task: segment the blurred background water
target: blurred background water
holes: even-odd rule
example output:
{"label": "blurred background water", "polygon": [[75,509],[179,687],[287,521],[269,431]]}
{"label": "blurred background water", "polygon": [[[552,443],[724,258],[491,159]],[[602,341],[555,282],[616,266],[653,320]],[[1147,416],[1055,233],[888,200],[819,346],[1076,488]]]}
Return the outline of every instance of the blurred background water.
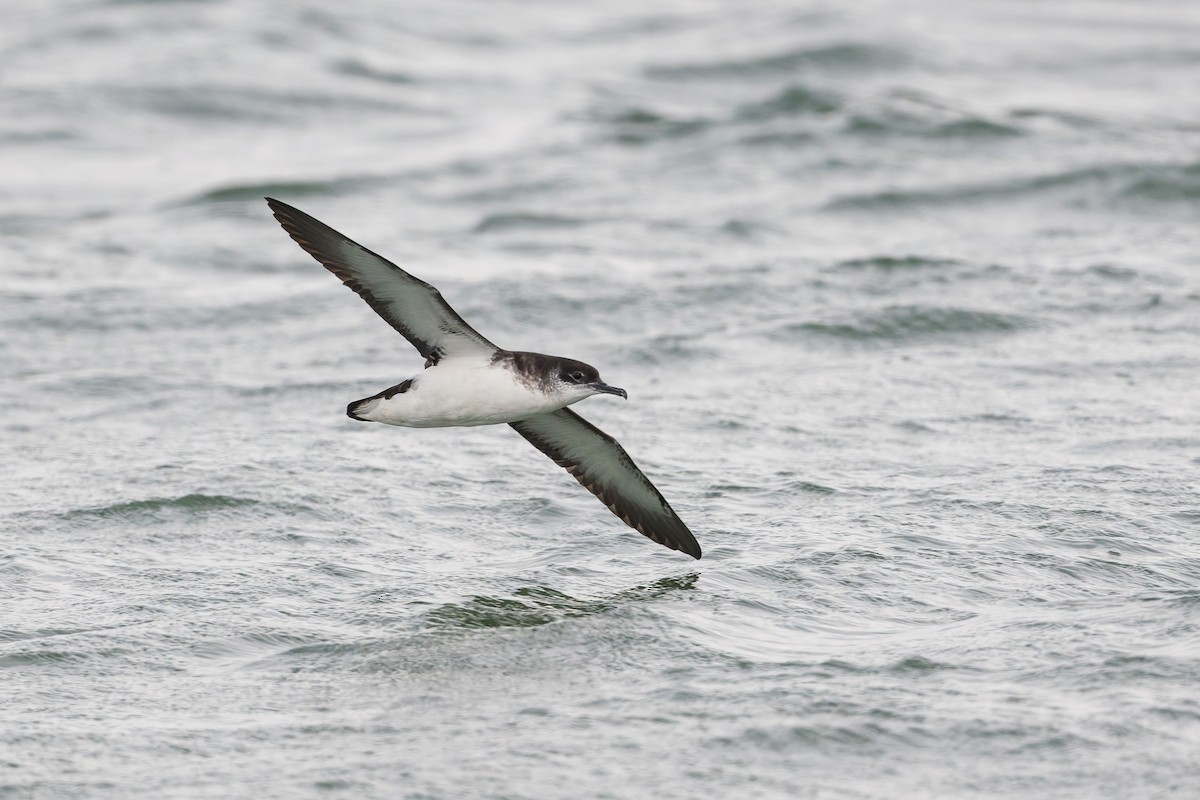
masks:
{"label": "blurred background water", "polygon": [[[1190,2],[733,2],[517,2],[15,0],[0,12],[0,797],[516,798],[1135,798],[1200,796],[1200,500],[1200,6]],[[343,406],[420,370],[417,353],[281,233],[260,198],[267,193],[299,206],[434,283],[469,321],[501,346],[571,355],[597,365],[631,400],[591,399],[577,409],[623,442],[696,533],[707,555],[696,563],[635,534],[507,427],[411,431],[349,421]]]}

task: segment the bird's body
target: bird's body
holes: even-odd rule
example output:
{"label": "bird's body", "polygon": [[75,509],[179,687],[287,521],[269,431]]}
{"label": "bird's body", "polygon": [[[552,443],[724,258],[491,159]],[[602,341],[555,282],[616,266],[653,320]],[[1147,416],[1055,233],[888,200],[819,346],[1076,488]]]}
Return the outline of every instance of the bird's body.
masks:
{"label": "bird's body", "polygon": [[418,374],[374,396],[351,404],[347,411],[356,419],[417,428],[472,426],[511,423],[534,415],[557,410],[574,401],[555,392],[547,393],[520,372],[515,361],[499,351],[490,358],[472,355],[443,360]]}
{"label": "bird's body", "polygon": [[617,442],[566,407],[594,394],[627,395],[625,391],[602,382],[597,369],[574,359],[498,348],[473,329],[448,305],[435,288],[299,210],[268,197],[267,202],[285,231],[305,250],[356,292],[386,321],[412,343],[426,360],[424,371],[370,397],[350,403],[346,413],[356,420],[419,428],[507,424],[566,470],[627,524],[660,544],[699,558],[702,552],[694,537],[658,491]]}

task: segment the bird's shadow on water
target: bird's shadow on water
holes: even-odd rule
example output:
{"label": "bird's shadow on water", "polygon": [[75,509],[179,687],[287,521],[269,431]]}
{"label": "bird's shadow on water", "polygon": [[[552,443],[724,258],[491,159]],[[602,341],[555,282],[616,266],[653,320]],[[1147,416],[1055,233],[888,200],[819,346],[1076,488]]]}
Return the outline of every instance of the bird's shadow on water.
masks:
{"label": "bird's shadow on water", "polygon": [[465,602],[444,604],[426,613],[424,622],[429,628],[441,630],[466,630],[492,628],[533,627],[571,618],[585,617],[605,613],[626,605],[655,599],[676,591],[695,589],[700,573],[690,573],[686,575],[663,578],[648,584],[638,585],[601,598],[580,600],[555,589],[542,586],[521,587],[507,597],[476,596]]}
{"label": "bird's shadow on water", "polygon": [[[405,622],[405,632],[338,641],[317,639],[266,653],[255,652],[252,658],[218,659],[217,668],[285,668],[291,671],[325,671],[347,667],[368,672],[389,672],[417,673],[444,668],[446,655],[445,642],[475,638],[468,634],[491,630],[530,628],[603,614],[661,598],[677,591],[694,589],[701,573],[691,573],[633,586],[596,599],[580,599],[546,586],[524,586],[503,597],[477,596],[461,602],[443,604]],[[460,667],[470,656],[452,649]],[[434,634],[433,639],[443,644],[431,647],[431,639],[423,634]],[[223,644],[215,650],[221,655],[227,647]],[[212,658],[206,652],[205,661],[213,662]]]}

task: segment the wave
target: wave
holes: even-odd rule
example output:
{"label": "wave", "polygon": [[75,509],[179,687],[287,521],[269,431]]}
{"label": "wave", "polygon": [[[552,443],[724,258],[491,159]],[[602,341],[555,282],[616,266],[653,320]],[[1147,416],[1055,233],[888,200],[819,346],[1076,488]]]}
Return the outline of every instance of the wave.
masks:
{"label": "wave", "polygon": [[290,91],[286,92],[247,88],[241,86],[210,83],[206,84],[127,87],[108,88],[105,92],[115,104],[132,110],[151,113],[177,120],[198,120],[212,122],[246,123],[253,125],[294,120],[305,115],[373,112],[390,114],[429,115],[428,111],[391,99],[347,92]]}
{"label": "wave", "polygon": [[1133,181],[1122,189],[1121,195],[1125,198],[1167,202],[1191,202],[1200,201],[1200,162],[1171,169],[1162,169]]}
{"label": "wave", "polygon": [[833,270],[840,271],[844,270],[849,271],[870,270],[888,273],[914,271],[926,269],[938,269],[963,266],[964,262],[954,259],[911,255],[907,256],[881,256],[844,260],[835,265]]}
{"label": "wave", "polygon": [[788,324],[775,331],[774,338],[789,339],[814,337],[853,342],[903,342],[934,337],[949,337],[965,335],[1009,333],[1035,327],[1039,323],[1028,317],[1011,314],[955,308],[918,306],[893,306],[887,308],[859,313],[844,321],[836,322],[808,322]]}
{"label": "wave", "polygon": [[929,189],[895,190],[846,195],[829,202],[825,209],[872,211],[958,204],[1030,197],[1059,197],[1074,205],[1095,205],[1098,201],[1120,206],[1123,201],[1194,202],[1200,200],[1200,163],[1163,165],[1121,164],[1102,165],[1022,178]]}
{"label": "wave", "polygon": [[474,233],[486,233],[519,230],[540,230],[582,227],[591,221],[580,218],[548,213],[524,212],[503,212],[486,216],[472,228]]}
{"label": "wave", "polygon": [[334,61],[330,66],[332,70],[338,74],[365,79],[386,84],[412,84],[418,82],[413,76],[404,72],[374,67],[357,58],[348,58]]}
{"label": "wave", "polygon": [[77,664],[92,658],[95,654],[73,651],[35,651],[21,651],[0,655],[0,669],[23,667],[48,667]]}
{"label": "wave", "polygon": [[800,85],[791,85],[764,100],[744,105],[736,112],[735,118],[744,121],[761,121],[778,117],[812,114],[828,114],[840,109],[843,104],[842,98],[832,92],[812,88]]}
{"label": "wave", "polygon": [[380,177],[347,176],[322,180],[288,181],[273,181],[234,183],[209,189],[169,204],[176,207],[235,202],[262,202],[263,198],[269,196],[287,197],[290,201],[306,197],[323,197],[344,195],[371,188],[385,181]]}
{"label": "wave", "polygon": [[960,139],[977,140],[1018,137],[1025,135],[1025,131],[1017,126],[970,115],[947,121],[941,121],[913,115],[883,114],[854,114],[846,121],[845,132],[867,135],[903,135],[924,137],[936,139]]}
{"label": "wave", "polygon": [[715,124],[713,120],[701,116],[689,117],[678,117],[661,112],[654,111],[643,106],[639,106],[594,115],[594,119],[610,129],[612,139],[622,144],[642,144],[654,141],[674,139],[690,136],[710,128]]}
{"label": "wave", "polygon": [[649,339],[627,348],[626,353],[628,358],[635,363],[657,365],[670,365],[684,363],[691,361],[717,359],[720,351],[712,347],[696,344],[696,334],[664,334]]}
{"label": "wave", "polygon": [[282,510],[290,513],[315,510],[303,505],[269,503],[244,497],[194,493],[175,497],[153,498],[120,502],[106,505],[71,510],[61,514],[62,518],[74,520],[85,519],[126,520],[133,518],[157,517],[165,514],[180,513],[189,516],[202,516],[235,510],[258,509]]}
{"label": "wave", "polygon": [[808,69],[819,69],[825,72],[837,70],[843,71],[894,68],[911,60],[904,52],[893,47],[851,42],[818,47],[805,47],[741,59],[690,62],[671,65],[651,65],[643,70],[645,77],[661,80],[708,80],[716,78],[732,78],[741,79],[789,74]]}

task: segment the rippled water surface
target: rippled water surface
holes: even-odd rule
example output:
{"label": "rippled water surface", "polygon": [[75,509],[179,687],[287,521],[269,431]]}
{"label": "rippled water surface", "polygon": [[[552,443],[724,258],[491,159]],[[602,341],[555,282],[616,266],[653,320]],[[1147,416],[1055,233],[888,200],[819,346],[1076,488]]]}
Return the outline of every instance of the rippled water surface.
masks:
{"label": "rippled water surface", "polygon": [[[161,797],[354,798],[1191,798],[1200,793],[1200,8],[1188,2],[636,3],[47,0],[0,5],[0,796],[7,798]],[[631,396],[585,400],[577,410],[621,440],[696,533],[706,553],[699,563],[641,538],[507,427],[414,431],[350,421],[343,408],[420,370],[419,355],[285,236],[260,200],[266,194],[306,209],[434,283],[466,319],[500,346],[581,357]]]}

